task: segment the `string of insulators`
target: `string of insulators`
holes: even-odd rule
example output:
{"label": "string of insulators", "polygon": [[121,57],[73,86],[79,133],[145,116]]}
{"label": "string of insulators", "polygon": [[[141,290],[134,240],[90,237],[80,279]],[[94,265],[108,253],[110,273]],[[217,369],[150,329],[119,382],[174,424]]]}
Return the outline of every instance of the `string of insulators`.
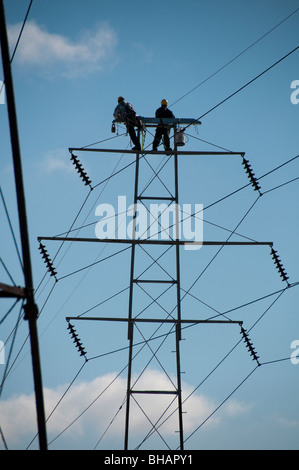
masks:
{"label": "string of insulators", "polygon": [[73,155],[73,152],[71,155],[71,160],[75,167],[79,175],[86,185],[90,185],[91,188],[91,181],[84,170],[77,156]]}
{"label": "string of insulators", "polygon": [[40,242],[39,247],[39,249],[49,272],[50,274],[50,276],[54,276],[56,279],[56,275],[57,273],[55,270],[52,262],[44,245]]}
{"label": "string of insulators", "polygon": [[86,360],[86,352],[82,345],[82,343],[79,338],[77,334],[73,325],[69,322],[68,323],[68,329],[70,334],[73,339],[73,343],[75,343],[75,345],[80,353],[80,355],[85,357]]}
{"label": "string of insulators", "polygon": [[276,251],[271,246],[271,254],[277,269],[280,275],[280,276],[283,280],[284,281],[288,282],[289,277],[288,277],[278,256]]}
{"label": "string of insulators", "polygon": [[254,173],[253,172],[250,165],[249,166],[249,161],[247,160],[243,157],[243,159],[242,163],[244,167],[252,185],[254,188],[254,190],[258,191],[261,195],[260,190],[261,189],[260,185],[259,185]]}
{"label": "string of insulators", "polygon": [[260,367],[260,364],[258,360],[259,356],[257,356],[257,355],[250,340],[249,339],[246,331],[241,325],[241,333],[243,337],[245,343],[249,351],[251,356],[252,356],[253,360],[255,360]]}

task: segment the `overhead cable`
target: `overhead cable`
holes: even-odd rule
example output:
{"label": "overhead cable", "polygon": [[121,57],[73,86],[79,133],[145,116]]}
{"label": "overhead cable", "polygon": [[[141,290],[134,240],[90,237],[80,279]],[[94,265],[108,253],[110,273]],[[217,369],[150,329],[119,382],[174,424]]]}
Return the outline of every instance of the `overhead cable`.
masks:
{"label": "overhead cable", "polygon": [[4,197],[1,187],[0,188],[0,194],[3,204],[5,212],[8,222],[11,233],[13,239],[17,254],[22,270],[23,270],[23,265],[20,252],[19,249],[16,238],[13,228],[12,224],[7,207]]}
{"label": "overhead cable", "polygon": [[[288,57],[299,49],[299,45],[286,54],[266,69],[250,80],[234,92],[232,93],[220,102],[214,106],[209,110],[200,116],[196,119],[194,119],[194,122],[196,122],[204,117],[220,106],[244,89],[269,71]],[[193,124],[191,123],[187,125],[186,125],[183,130],[184,131]]]}
{"label": "overhead cable", "polygon": [[33,2],[33,0],[31,0],[26,13],[21,29],[15,46],[11,59],[11,64],[13,60],[17,49],[23,32],[28,16]]}
{"label": "overhead cable", "polygon": [[[10,59],[10,63],[12,63],[18,47],[23,31],[28,18],[29,14],[33,1],[34,0],[31,0],[25,16],[21,29],[19,33],[18,38],[13,51],[12,55]],[[5,81],[3,81],[1,87],[0,91],[0,95],[1,95],[3,87],[4,87]]]}
{"label": "overhead cable", "polygon": [[299,11],[299,8],[295,10],[290,14],[273,27],[250,45],[244,49],[241,53],[237,54],[234,58],[230,60],[225,64],[218,69],[212,74],[208,77],[202,81],[188,92],[184,94],[181,98],[178,99],[170,105],[168,106],[172,106],[190,94],[195,90],[212,78],[225,68],[232,63],[259,42],[272,32],[283,23],[292,16],[298,11]]}
{"label": "overhead cable", "polygon": [[258,367],[257,365],[238,385],[211,413],[210,414],[192,433],[190,433],[188,437],[184,439],[184,443],[192,437],[208,420],[219,410],[228,399],[232,397],[232,396],[245,382],[257,369]]}

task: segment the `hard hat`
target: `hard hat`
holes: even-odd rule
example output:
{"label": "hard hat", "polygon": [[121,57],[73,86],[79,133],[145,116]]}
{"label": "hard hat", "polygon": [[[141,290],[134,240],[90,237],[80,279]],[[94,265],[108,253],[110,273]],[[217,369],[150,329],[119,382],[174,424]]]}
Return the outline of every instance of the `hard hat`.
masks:
{"label": "hard hat", "polygon": [[118,104],[119,102],[124,100],[124,97],[120,96],[119,98],[118,96]]}
{"label": "hard hat", "polygon": [[161,103],[162,107],[163,105],[166,106],[168,105],[168,101],[166,99],[162,99]]}

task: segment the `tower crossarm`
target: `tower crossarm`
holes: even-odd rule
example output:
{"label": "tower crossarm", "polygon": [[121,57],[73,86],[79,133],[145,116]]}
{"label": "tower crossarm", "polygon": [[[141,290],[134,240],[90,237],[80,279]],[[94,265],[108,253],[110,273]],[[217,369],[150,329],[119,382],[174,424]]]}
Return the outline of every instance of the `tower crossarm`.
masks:
{"label": "tower crossarm", "polygon": [[212,320],[206,319],[208,320],[196,319],[184,319],[176,320],[178,319],[156,318],[134,318],[130,319],[123,317],[87,317],[69,316],[71,317],[66,317],[66,321],[76,321],[74,320],[83,321],[106,321],[119,322],[142,323],[160,323],[179,324],[177,323],[186,324],[235,324],[242,325],[243,322],[239,320]]}
{"label": "tower crossarm", "polygon": [[37,240],[67,241],[72,242],[96,242],[111,243],[136,244],[140,245],[144,244],[161,245],[189,245],[212,246],[258,246],[260,245],[273,247],[273,242],[267,241],[258,242],[256,241],[193,241],[193,242],[182,240],[160,239],[162,240],[150,239],[115,239],[103,238],[105,239],[97,238],[63,237],[56,236],[52,237],[40,236]]}
{"label": "tower crossarm", "polygon": [[26,298],[26,294],[25,289],[17,286],[10,286],[1,282],[0,285],[0,297],[5,297]]}
{"label": "tower crossarm", "polygon": [[[161,124],[168,125],[172,127],[181,126],[197,125],[201,125],[201,123],[198,119],[190,118],[161,118],[149,117],[137,116],[145,127],[156,127]],[[112,121],[115,123],[125,123],[124,119],[116,119]]]}
{"label": "tower crossarm", "polygon": [[148,154],[154,154],[163,155],[167,154],[176,155],[187,155],[192,156],[190,155],[207,156],[239,156],[243,157],[245,152],[221,151],[188,151],[180,150],[164,151],[140,150],[116,149],[99,148],[69,147],[69,152],[72,153],[73,151],[88,152],[111,153],[134,154],[134,155],[139,154],[145,155]]}

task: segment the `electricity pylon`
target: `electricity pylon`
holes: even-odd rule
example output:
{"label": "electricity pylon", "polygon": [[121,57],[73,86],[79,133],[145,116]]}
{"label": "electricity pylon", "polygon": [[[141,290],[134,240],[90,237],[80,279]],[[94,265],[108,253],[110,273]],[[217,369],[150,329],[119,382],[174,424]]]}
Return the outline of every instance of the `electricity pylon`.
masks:
{"label": "electricity pylon", "polygon": [[[243,159],[243,163],[255,190],[260,190],[243,152],[217,151],[213,152],[203,151],[185,151],[174,138],[174,147],[173,151],[150,151],[143,148],[139,151],[116,149],[92,148],[69,148],[72,160],[86,186],[91,183],[74,152],[124,153],[135,155],[134,205],[131,235],[127,238],[39,237],[39,240],[51,240],[77,242],[116,243],[131,245],[129,300],[127,317],[66,317],[67,322],[75,320],[127,322],[129,348],[127,375],[124,450],[130,449],[131,430],[137,413],[141,413],[150,426],[140,444],[156,433],[165,442],[161,430],[169,415],[176,415],[177,419],[175,426],[179,436],[179,449],[184,450],[184,439],[181,356],[182,325],[201,323],[238,323],[251,355],[257,361],[258,357],[255,352],[242,325],[242,321],[210,320],[201,320],[182,318],[181,309],[180,248],[190,245],[190,240],[183,239],[180,223],[181,216],[179,204],[178,171],[178,157],[182,155],[240,155]],[[197,125],[201,123],[193,119],[159,119],[141,117],[144,129],[165,123],[173,129],[174,137],[183,131],[179,126]],[[156,361],[163,372],[165,379],[160,387],[154,383],[148,385],[144,380],[145,372],[152,361]],[[157,201],[163,204],[165,210],[172,208],[173,224],[172,236],[169,236],[169,217],[167,227],[163,222],[161,215],[153,217],[150,204]],[[272,247],[272,242],[228,241],[211,241],[202,240],[191,242],[202,246],[247,245],[267,245]],[[173,360],[164,365],[160,348],[165,344],[163,339],[156,350],[152,344],[159,337],[172,341]],[[150,214],[150,224],[142,234],[138,212],[142,207]],[[141,182],[146,167],[150,168],[151,178],[142,191]],[[153,158],[161,160],[167,158],[158,171],[154,169]],[[153,405],[149,410],[144,409],[142,401],[145,395],[152,398],[145,403]],[[163,259],[166,254],[173,260],[171,268],[166,263],[163,267]],[[159,191],[152,193],[152,184],[154,180],[159,182]],[[142,303],[140,293],[151,300],[149,304]],[[168,165],[166,175],[162,176],[161,168]],[[155,403],[161,405],[161,410],[157,416]],[[152,231],[148,237],[148,230],[154,225],[158,232]],[[167,303],[165,307],[161,299],[167,293]],[[46,260],[48,265],[52,268],[50,260]],[[151,261],[144,262],[144,258]],[[143,356],[144,351],[149,352]],[[161,250],[157,255],[157,249]],[[82,355],[82,343],[80,348]]]}

